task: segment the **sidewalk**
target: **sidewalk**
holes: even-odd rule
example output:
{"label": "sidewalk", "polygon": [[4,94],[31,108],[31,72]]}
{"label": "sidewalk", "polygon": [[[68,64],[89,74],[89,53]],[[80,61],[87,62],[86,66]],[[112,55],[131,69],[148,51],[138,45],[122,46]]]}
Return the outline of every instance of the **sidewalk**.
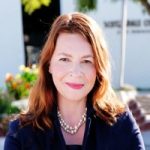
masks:
{"label": "sidewalk", "polygon": [[145,145],[146,150],[150,150],[150,131],[145,131],[147,132],[142,132],[143,137]]}
{"label": "sidewalk", "polygon": [[0,150],[3,150],[4,142],[5,138],[0,137]]}

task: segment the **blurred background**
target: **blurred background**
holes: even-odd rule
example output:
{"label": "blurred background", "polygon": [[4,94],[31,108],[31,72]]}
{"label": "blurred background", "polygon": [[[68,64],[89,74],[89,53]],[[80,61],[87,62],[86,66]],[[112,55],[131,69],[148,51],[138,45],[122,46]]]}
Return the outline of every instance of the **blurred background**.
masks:
{"label": "blurred background", "polygon": [[[95,19],[102,29],[111,55],[112,69],[112,85],[119,97],[128,104],[136,119],[142,132],[147,150],[150,149],[150,73],[150,0],[12,0],[2,0],[0,6],[0,135],[4,137],[7,130],[7,124],[11,117],[10,116],[19,112],[25,107],[30,89],[34,83],[38,74],[38,60],[40,52],[49,32],[52,23],[55,18],[61,14],[77,11],[83,12]],[[4,138],[2,139],[2,145]]]}

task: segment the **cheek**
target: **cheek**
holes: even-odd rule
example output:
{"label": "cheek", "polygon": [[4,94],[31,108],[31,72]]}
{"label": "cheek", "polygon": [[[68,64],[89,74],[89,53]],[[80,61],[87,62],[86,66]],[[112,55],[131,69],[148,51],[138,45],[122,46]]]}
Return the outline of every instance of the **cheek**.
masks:
{"label": "cheek", "polygon": [[52,75],[59,76],[63,74],[65,74],[66,70],[67,69],[63,66],[59,64],[55,63],[51,65],[49,69],[49,71]]}
{"label": "cheek", "polygon": [[85,74],[87,79],[90,81],[95,81],[96,77],[96,70],[94,66],[89,66],[91,67],[86,67],[86,70],[84,67],[83,71],[84,69],[84,74]]}
{"label": "cheek", "polygon": [[94,83],[95,83],[96,77],[96,71],[94,69],[88,76],[88,80]]}

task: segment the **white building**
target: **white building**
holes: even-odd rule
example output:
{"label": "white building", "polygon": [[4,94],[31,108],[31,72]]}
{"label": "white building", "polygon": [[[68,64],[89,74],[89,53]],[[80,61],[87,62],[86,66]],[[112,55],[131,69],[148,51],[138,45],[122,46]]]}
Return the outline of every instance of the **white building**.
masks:
{"label": "white building", "polygon": [[0,87],[4,86],[5,74],[8,72],[14,73],[14,74],[18,72],[18,67],[23,64],[24,64],[24,50],[23,39],[22,24],[22,20],[21,9],[20,0],[3,0],[5,1],[1,1],[0,8]]}
{"label": "white building", "polygon": [[[128,1],[128,29],[126,50],[125,77],[124,82],[135,86],[141,88],[150,88],[150,63],[149,59],[150,55],[150,43],[149,45],[150,37],[150,17],[147,13],[143,13],[143,6],[139,3],[135,3],[132,1]],[[0,9],[0,53],[1,51],[0,60],[0,87],[3,86],[5,75],[8,72],[14,73],[18,72],[19,65],[24,64],[24,49],[23,40],[22,21],[20,0],[6,0],[1,2]],[[100,25],[103,29],[104,33],[112,58],[112,83],[115,88],[119,87],[120,70],[121,54],[121,29],[120,25],[122,17],[122,1],[113,2],[112,0],[97,0],[97,9],[88,13],[88,15],[92,16]],[[77,11],[76,6],[76,0],[60,0],[61,14],[74,11]]]}
{"label": "white building", "polygon": [[[150,37],[150,16],[145,12],[144,14],[142,5],[140,3],[136,3],[130,0],[128,0],[128,24],[127,33],[128,31],[127,38],[125,66],[125,75],[124,81],[125,83],[133,85],[139,88],[143,88],[145,89],[150,88],[150,60],[149,62],[150,54],[150,43],[149,45]],[[105,38],[108,44],[109,49],[111,53],[112,59],[112,76],[113,74],[112,82],[114,87],[118,88],[119,86],[120,71],[121,53],[121,26],[120,28],[122,17],[122,2],[124,1],[117,1],[115,2],[111,0],[97,0],[97,9],[93,11],[88,13],[91,16],[98,22],[103,29],[104,31]],[[61,3],[61,13],[65,13],[69,12],[76,11],[76,1],[74,0],[62,0]]]}

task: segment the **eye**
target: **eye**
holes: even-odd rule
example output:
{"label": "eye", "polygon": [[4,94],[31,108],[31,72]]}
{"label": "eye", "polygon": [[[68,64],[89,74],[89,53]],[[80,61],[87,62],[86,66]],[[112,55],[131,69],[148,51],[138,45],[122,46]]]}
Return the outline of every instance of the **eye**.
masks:
{"label": "eye", "polygon": [[60,58],[59,61],[68,62],[70,60],[67,58]]}
{"label": "eye", "polygon": [[87,64],[88,63],[92,64],[93,62],[90,60],[83,60],[82,62]]}

